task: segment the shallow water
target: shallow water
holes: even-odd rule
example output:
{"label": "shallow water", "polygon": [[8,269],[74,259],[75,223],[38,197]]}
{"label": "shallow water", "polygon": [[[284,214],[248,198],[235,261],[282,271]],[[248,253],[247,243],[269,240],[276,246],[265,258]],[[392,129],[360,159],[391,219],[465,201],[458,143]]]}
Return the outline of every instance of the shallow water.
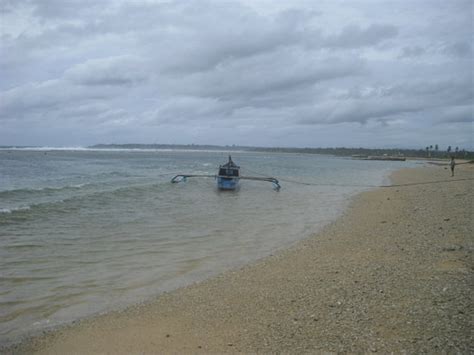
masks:
{"label": "shallow water", "polygon": [[[24,150],[0,150],[0,342],[5,343],[27,334],[93,314],[125,306],[259,258],[304,238],[336,218],[354,195],[370,186],[385,183],[389,172],[412,164],[407,162],[362,161],[314,155],[232,152],[233,160],[242,167],[242,175],[253,176],[260,174],[277,177],[281,181],[282,189],[276,192],[268,182],[242,181],[240,190],[235,192],[218,192],[214,178],[190,179],[185,183],[170,184],[171,177],[178,173],[216,174],[218,165],[227,162],[227,152],[179,151]],[[298,184],[294,182],[310,183],[315,185]]]}

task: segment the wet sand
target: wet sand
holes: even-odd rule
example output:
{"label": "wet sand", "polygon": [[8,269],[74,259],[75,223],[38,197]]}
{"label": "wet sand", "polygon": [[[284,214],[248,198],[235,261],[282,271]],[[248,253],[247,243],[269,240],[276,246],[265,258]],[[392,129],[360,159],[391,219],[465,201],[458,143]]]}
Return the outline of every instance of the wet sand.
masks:
{"label": "wet sand", "polygon": [[242,268],[164,295],[149,303],[85,320],[22,344],[6,352],[21,353],[60,354],[198,353],[242,352],[247,353],[394,352],[422,353],[453,352],[470,353],[474,351],[473,296],[474,292],[473,263],[474,237],[473,180],[453,181],[474,177],[474,164],[456,166],[456,176],[451,178],[449,170],[442,166],[402,170],[392,174],[392,182],[398,184],[446,180],[450,182],[384,188],[363,193],[356,197],[343,216],[316,235],[285,251],[280,252]]}

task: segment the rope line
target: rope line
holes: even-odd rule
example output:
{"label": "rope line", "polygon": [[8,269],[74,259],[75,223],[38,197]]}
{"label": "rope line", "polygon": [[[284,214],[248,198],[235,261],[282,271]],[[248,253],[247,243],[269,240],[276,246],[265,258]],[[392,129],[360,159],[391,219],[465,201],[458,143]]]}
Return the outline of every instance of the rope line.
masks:
{"label": "rope line", "polygon": [[464,181],[474,180],[474,178],[466,178],[462,179],[443,180],[433,181],[429,181],[412,183],[398,184],[386,185],[382,185],[378,187],[384,188],[399,187],[409,186],[422,185],[433,184],[442,183],[446,183]]}
{"label": "rope line", "polygon": [[[380,185],[368,185],[346,184],[340,184],[318,183],[314,183],[302,181],[292,180],[291,179],[279,178],[278,180],[280,181],[302,185],[311,186],[327,186],[350,187],[354,187],[377,188],[388,188],[409,186],[424,185],[428,184],[447,183],[463,181],[474,180],[474,178],[454,179],[444,180],[430,181],[407,183],[402,184]],[[254,174],[262,176],[266,176],[266,175],[253,171],[249,169],[245,169]],[[461,164],[466,164],[464,163],[458,163]]]}
{"label": "rope line", "polygon": [[299,181],[286,179],[278,179],[281,181],[298,184],[302,185],[313,186],[327,186],[350,187],[355,187],[378,188],[389,188],[398,187],[411,186],[422,185],[442,183],[447,183],[463,181],[474,180],[474,178],[455,179],[451,180],[445,180],[431,181],[419,182],[399,184],[385,185],[367,185],[345,184],[338,184],[316,183],[303,182]]}

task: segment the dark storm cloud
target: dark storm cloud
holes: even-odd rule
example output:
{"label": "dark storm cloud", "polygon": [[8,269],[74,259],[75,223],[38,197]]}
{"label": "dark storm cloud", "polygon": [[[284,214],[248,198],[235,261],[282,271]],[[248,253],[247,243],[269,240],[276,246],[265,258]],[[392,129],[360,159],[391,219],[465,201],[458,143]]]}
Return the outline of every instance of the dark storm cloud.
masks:
{"label": "dark storm cloud", "polygon": [[292,132],[286,145],[303,144],[297,136],[310,138],[311,127],[326,127],[337,135],[334,127],[342,127],[339,140],[346,141],[348,132],[372,130],[379,125],[409,129],[422,126],[426,133],[443,123],[460,126],[461,136],[472,119],[472,60],[470,3],[462,1],[444,2],[421,1],[393,3],[362,1],[352,4],[330,1],[311,2],[223,1],[100,1],[20,0],[2,2],[3,20],[0,61],[1,81],[0,122],[8,122],[9,133],[15,131],[15,122],[32,122],[69,127],[73,124],[79,132],[101,132],[103,138],[113,139],[115,128],[134,133],[128,140],[146,141],[149,137],[171,141],[172,132],[182,132],[185,137],[196,137],[195,132],[200,132],[198,143],[217,143],[216,132],[227,134],[230,129],[238,144],[264,133],[267,145],[279,140],[283,132]]}

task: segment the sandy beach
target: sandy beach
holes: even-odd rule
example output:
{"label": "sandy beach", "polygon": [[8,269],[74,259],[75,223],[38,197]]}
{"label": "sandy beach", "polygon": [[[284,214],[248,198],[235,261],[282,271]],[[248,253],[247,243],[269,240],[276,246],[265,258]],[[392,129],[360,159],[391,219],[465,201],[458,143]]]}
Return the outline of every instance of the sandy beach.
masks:
{"label": "sandy beach", "polygon": [[400,170],[392,175],[392,182],[403,186],[379,189],[358,195],[343,215],[319,233],[287,250],[282,251],[237,270],[226,272],[215,278],[167,293],[148,303],[84,320],[24,343],[5,352],[11,353],[67,354],[210,353],[302,353],[345,352],[472,353],[474,349],[473,270],[474,231],[473,200],[474,164],[457,166],[455,178],[442,166]]}

